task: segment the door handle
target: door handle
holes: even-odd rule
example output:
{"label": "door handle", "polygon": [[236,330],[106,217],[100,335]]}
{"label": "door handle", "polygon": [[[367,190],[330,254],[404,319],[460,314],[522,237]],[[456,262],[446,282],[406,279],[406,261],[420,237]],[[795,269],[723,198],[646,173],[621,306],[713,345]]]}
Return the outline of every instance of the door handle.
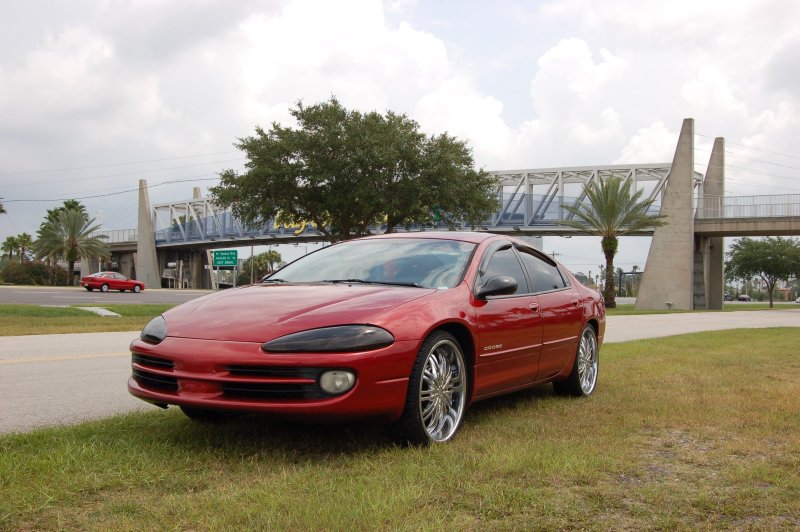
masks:
{"label": "door handle", "polygon": [[579,303],[580,302],[576,299],[572,299],[571,302],[573,307],[577,307]]}
{"label": "door handle", "polygon": [[530,310],[535,313],[539,311],[539,304],[535,303],[530,303],[529,306]]}

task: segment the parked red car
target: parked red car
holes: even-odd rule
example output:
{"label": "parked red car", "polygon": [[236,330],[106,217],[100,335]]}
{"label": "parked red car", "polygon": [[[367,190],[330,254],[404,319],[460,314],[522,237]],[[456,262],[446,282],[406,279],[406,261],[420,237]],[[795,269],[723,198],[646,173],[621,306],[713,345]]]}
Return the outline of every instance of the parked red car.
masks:
{"label": "parked red car", "polygon": [[563,266],[520,240],[486,233],[428,232],[384,235],[345,242],[320,249],[292,263],[257,284],[210,294],[174,308],[151,321],[131,344],[133,373],[128,382],[129,393],[159,406],[178,405],[192,420],[211,420],[233,411],[261,412],[315,420],[376,420],[395,423],[405,441],[422,444],[447,441],[455,435],[469,403],[550,381],[559,395],[590,396],[597,385],[599,351],[605,329],[605,309],[599,293],[580,284]]}
{"label": "parked red car", "polygon": [[129,290],[137,293],[145,289],[145,284],[140,281],[130,279],[116,272],[98,272],[81,278],[81,284],[88,292],[97,289],[103,292],[110,290],[118,290],[122,292]]}

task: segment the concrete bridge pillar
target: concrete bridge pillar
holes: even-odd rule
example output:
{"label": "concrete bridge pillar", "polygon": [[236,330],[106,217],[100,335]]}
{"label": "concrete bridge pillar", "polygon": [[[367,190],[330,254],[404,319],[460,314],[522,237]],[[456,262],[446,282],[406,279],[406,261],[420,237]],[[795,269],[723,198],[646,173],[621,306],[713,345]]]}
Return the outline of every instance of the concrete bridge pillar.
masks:
{"label": "concrete bridge pillar", "polygon": [[[694,307],[716,310],[722,310],[724,297],[724,237],[703,237],[708,244],[708,252],[704,274],[706,299],[704,307]],[[709,161],[703,187],[703,198],[714,198],[721,209],[724,195],[725,163],[725,146],[723,138],[716,138]]]}
{"label": "concrete bridge pillar", "polygon": [[137,247],[135,262],[136,278],[145,283],[146,287],[161,288],[161,279],[158,266],[154,235],[154,225],[146,180],[139,180]]}
{"label": "concrete bridge pillar", "polygon": [[690,310],[694,308],[694,290],[695,256],[693,201],[694,159],[694,119],[686,118],[683,123],[667,183],[662,198],[661,214],[666,215],[666,225],[656,228],[651,243],[641,285],[637,296],[636,309],[677,309]]}

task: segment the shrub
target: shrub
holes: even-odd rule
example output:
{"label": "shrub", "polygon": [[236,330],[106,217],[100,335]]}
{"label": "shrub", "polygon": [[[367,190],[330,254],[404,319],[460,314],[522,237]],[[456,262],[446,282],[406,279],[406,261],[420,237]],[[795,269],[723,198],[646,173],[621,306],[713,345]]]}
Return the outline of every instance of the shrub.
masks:
{"label": "shrub", "polygon": [[53,267],[41,262],[19,262],[9,261],[3,265],[0,275],[0,280],[5,283],[16,285],[49,285],[51,277],[55,280],[54,284],[60,286],[64,286],[69,284],[69,277],[66,271],[62,268],[57,266]]}

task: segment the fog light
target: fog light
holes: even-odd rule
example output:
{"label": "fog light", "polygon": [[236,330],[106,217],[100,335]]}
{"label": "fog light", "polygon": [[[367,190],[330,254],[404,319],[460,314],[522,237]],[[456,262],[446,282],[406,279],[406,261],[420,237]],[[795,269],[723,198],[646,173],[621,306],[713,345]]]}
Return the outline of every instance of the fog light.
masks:
{"label": "fog light", "polygon": [[330,394],[341,394],[351,389],[355,383],[355,376],[352,372],[339,370],[332,371],[326,371],[321,375],[319,383],[323,391]]}

